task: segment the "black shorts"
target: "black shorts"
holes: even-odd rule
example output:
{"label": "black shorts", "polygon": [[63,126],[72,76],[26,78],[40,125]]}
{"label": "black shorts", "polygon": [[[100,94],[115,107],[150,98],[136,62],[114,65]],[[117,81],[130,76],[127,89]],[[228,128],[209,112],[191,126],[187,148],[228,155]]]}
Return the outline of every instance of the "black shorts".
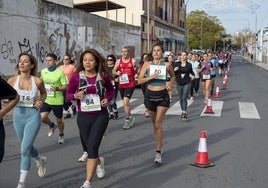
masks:
{"label": "black shorts", "polygon": [[168,107],[169,107],[170,103],[170,98],[166,89],[165,90],[157,91],[152,91],[148,89],[147,89],[145,93],[145,97],[144,101],[145,107],[151,111],[156,111],[157,106]]}
{"label": "black shorts", "polygon": [[40,113],[45,112],[51,112],[51,110],[52,110],[55,116],[56,117],[60,119],[61,117],[62,119],[63,113],[63,105],[50,105],[44,102],[42,107],[40,109]]}
{"label": "black shorts", "polygon": [[129,98],[130,100],[131,98],[131,97],[135,89],[136,88],[132,87],[130,88],[119,88],[120,95],[122,99],[125,97]]}

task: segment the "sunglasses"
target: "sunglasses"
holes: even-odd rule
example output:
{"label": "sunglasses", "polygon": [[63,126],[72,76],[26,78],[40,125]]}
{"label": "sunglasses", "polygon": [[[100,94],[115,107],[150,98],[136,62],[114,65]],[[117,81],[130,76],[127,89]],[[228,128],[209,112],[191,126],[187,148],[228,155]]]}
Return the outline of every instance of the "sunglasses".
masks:
{"label": "sunglasses", "polygon": [[113,59],[107,59],[107,61],[113,61]]}

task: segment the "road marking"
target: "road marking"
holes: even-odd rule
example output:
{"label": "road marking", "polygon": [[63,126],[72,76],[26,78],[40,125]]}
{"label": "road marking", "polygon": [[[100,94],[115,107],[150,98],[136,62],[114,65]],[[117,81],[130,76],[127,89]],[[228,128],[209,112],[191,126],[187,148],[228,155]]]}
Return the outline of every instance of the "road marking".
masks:
{"label": "road marking", "polygon": [[[118,109],[122,107],[123,107],[123,100],[120,100],[115,103],[117,103],[117,107]],[[131,103],[137,100],[136,98],[134,99],[130,99],[130,103]]]}
{"label": "road marking", "polygon": [[250,102],[239,102],[239,106],[240,118],[253,119],[260,119],[260,117],[257,109],[254,103]]}
{"label": "road marking", "polygon": [[131,114],[144,114],[145,112],[145,108],[144,104],[142,104],[133,109],[131,109]]}
{"label": "road marking", "polygon": [[220,117],[221,115],[221,114],[223,106],[223,101],[211,101],[212,105],[212,109],[214,113],[215,114],[207,114],[203,113],[205,112],[207,107],[205,105],[205,107],[202,112],[200,116],[205,116]]}
{"label": "road marking", "polygon": [[[177,102],[169,108],[166,114],[167,115],[180,115],[182,113],[180,103],[180,101]],[[193,102],[193,100],[187,100],[187,106],[189,107]]]}

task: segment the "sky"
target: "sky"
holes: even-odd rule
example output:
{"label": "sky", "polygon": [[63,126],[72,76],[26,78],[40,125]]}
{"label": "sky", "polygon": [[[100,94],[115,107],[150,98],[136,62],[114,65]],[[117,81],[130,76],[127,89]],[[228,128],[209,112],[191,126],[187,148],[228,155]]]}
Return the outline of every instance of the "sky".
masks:
{"label": "sky", "polygon": [[268,0],[185,0],[185,3],[187,3],[187,14],[193,11],[198,10],[202,10],[206,12],[210,16],[216,16],[220,21],[225,29],[226,33],[234,35],[248,28],[253,32],[259,31],[262,27],[268,27]]}

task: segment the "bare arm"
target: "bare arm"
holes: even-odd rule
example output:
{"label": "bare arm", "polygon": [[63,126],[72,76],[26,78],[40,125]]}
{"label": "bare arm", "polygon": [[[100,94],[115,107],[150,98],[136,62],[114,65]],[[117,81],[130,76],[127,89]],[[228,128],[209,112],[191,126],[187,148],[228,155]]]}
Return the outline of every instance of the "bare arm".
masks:
{"label": "bare arm", "polygon": [[45,86],[43,80],[37,77],[35,77],[35,81],[40,93],[37,100],[34,103],[34,107],[38,109],[42,107],[44,101],[45,101],[47,94]]}
{"label": "bare arm", "polygon": [[115,75],[120,75],[121,74],[120,71],[116,71],[118,70],[119,60],[117,60],[112,71],[112,74]]}

